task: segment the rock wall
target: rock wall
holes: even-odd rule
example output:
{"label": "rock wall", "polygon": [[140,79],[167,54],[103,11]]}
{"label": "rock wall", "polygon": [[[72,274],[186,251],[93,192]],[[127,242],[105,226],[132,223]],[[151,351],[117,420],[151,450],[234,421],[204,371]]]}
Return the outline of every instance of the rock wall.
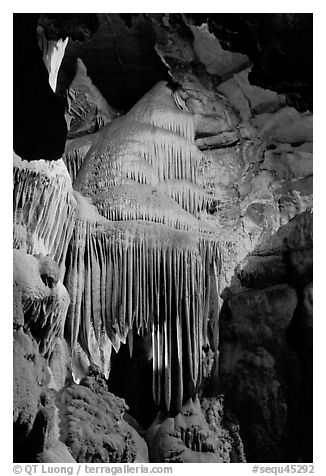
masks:
{"label": "rock wall", "polygon": [[[301,16],[291,24],[289,16],[270,18],[224,17],[172,14],[99,14],[99,29],[88,43],[68,42],[58,78],[57,93],[65,97],[68,134],[62,159],[53,162],[53,149],[49,142],[49,154],[27,153],[17,126],[14,161],[14,452],[16,461],[71,462],[179,462],[312,461],[312,115],[309,108],[309,61],[290,82],[286,69],[283,80],[274,72],[263,78],[258,72],[273,56],[255,54],[255,44],[227,41],[231,30],[240,37],[249,30],[259,37],[267,20],[280,25],[281,31],[309,31],[309,21]],[[41,16],[38,21],[50,41],[61,21]],[[279,44],[270,46],[265,36],[261,44],[278,58],[284,35]],[[70,16],[63,33],[73,36]],[[306,84],[296,89],[295,83],[304,77]],[[132,87],[127,72],[136,72]],[[130,375],[128,386],[120,375]],[[273,86],[275,92],[258,86]]]}
{"label": "rock wall", "polygon": [[242,436],[248,461],[265,461],[272,456],[274,461],[312,460],[312,442],[308,435],[312,432],[312,294],[312,212],[308,211],[297,216],[280,228],[267,244],[261,245],[238,266],[236,273],[239,285],[234,284],[225,290],[225,299],[220,318],[220,365],[219,374],[228,404],[239,418]]}

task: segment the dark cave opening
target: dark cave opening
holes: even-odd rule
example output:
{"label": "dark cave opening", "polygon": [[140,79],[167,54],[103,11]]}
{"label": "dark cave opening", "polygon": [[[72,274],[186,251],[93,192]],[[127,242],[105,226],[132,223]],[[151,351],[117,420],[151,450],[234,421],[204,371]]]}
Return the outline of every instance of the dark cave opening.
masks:
{"label": "dark cave opening", "polygon": [[298,304],[296,308],[286,334],[287,341],[289,345],[294,351],[298,355],[301,367],[302,377],[300,392],[301,396],[299,404],[302,417],[302,421],[299,432],[300,448],[304,461],[313,462],[313,337],[312,330],[307,324],[309,321],[309,312],[306,305],[304,287],[297,288],[298,296]]}
{"label": "dark cave opening", "polygon": [[[51,89],[48,80],[48,73],[42,59],[42,52],[38,44],[37,31],[41,16],[37,14],[14,14],[14,54],[13,63],[14,135],[13,148],[18,155],[25,160],[58,160],[63,155],[67,133],[67,127],[64,114],[67,109],[67,90],[75,75],[77,59],[81,58],[94,84],[110,105],[121,113],[126,112],[150,89],[159,81],[171,79],[166,66],[155,51],[152,31],[150,25],[142,15],[138,18],[130,30],[119,14],[97,14],[99,27],[94,35],[86,41],[77,35],[70,37],[59,71],[55,94]],[[69,33],[65,31],[63,36]]]}
{"label": "dark cave opening", "polygon": [[122,344],[118,353],[113,352],[112,354],[110,375],[108,381],[108,387],[109,391],[124,399],[129,407],[129,413],[145,430],[149,427],[157,415],[158,408],[153,399],[152,384],[152,376],[151,337],[150,333],[142,338],[134,332],[133,341],[133,353],[131,358],[128,344]]}
{"label": "dark cave opening", "polygon": [[42,450],[47,429],[47,423],[49,419],[49,410],[41,406],[35,417],[32,428],[31,429],[25,424],[19,421],[16,422],[13,427],[13,461],[20,463],[28,461],[37,461],[37,456]]}
{"label": "dark cave opening", "polygon": [[[82,43],[78,41],[69,41],[60,69],[58,79],[57,94],[63,97],[75,74],[75,67],[77,58],[81,58],[88,70],[88,74],[109,104],[121,112],[126,112],[149,90],[159,81],[171,79],[168,69],[155,50],[154,35],[150,22],[146,21],[146,17],[142,15],[136,17],[133,23],[129,28],[119,14],[98,14],[99,22],[99,27],[96,33],[89,41]],[[105,50],[102,48],[105,43]]]}

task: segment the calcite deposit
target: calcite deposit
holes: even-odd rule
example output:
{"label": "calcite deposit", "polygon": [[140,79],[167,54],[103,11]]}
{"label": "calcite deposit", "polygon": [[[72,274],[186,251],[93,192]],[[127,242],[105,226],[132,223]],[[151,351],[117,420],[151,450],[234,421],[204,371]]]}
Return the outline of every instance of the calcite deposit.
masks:
{"label": "calcite deposit", "polygon": [[[313,251],[312,218],[313,130],[311,92],[311,14],[107,14],[15,14],[14,83],[14,196],[13,204],[14,296],[14,457],[17,462],[157,463],[312,462],[312,401]],[[20,76],[26,64],[26,52],[31,55],[31,78],[24,84]],[[292,62],[295,46],[306,55],[301,65]],[[307,41],[292,42],[304,34]]]}

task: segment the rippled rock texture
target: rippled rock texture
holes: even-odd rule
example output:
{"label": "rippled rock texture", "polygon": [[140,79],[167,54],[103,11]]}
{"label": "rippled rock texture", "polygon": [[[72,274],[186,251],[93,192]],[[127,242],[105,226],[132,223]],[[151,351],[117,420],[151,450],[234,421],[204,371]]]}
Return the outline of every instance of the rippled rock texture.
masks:
{"label": "rippled rock texture", "polygon": [[148,462],[146,445],[137,433],[123,418],[123,414],[127,408],[124,401],[107,391],[105,382],[98,376],[97,380],[91,377],[84,378],[77,386],[74,382],[58,393],[58,402],[60,421],[60,432],[61,438],[66,444],[77,462],[105,463],[110,462],[116,463],[129,462]]}
{"label": "rippled rock texture", "polygon": [[[15,461],[68,462],[261,462],[312,461],[312,180],[313,168],[311,82],[311,16],[298,14],[46,14],[31,16],[26,24],[26,44],[22,45],[23,15],[16,17],[14,141],[14,447]],[[34,66],[26,83],[21,82],[28,49]]]}

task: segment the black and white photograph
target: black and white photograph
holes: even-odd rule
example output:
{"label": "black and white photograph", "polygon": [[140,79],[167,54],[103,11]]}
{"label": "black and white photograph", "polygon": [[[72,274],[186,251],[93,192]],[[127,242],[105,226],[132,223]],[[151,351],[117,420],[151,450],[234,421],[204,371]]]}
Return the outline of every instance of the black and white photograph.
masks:
{"label": "black and white photograph", "polygon": [[41,13],[13,11],[11,15],[13,26],[12,49],[13,247],[13,311],[13,331],[12,404],[13,416],[12,466],[14,474],[88,474],[151,472],[172,474],[180,469],[173,463],[246,463],[247,473],[317,473],[314,466],[313,407],[313,35],[314,13]]}

